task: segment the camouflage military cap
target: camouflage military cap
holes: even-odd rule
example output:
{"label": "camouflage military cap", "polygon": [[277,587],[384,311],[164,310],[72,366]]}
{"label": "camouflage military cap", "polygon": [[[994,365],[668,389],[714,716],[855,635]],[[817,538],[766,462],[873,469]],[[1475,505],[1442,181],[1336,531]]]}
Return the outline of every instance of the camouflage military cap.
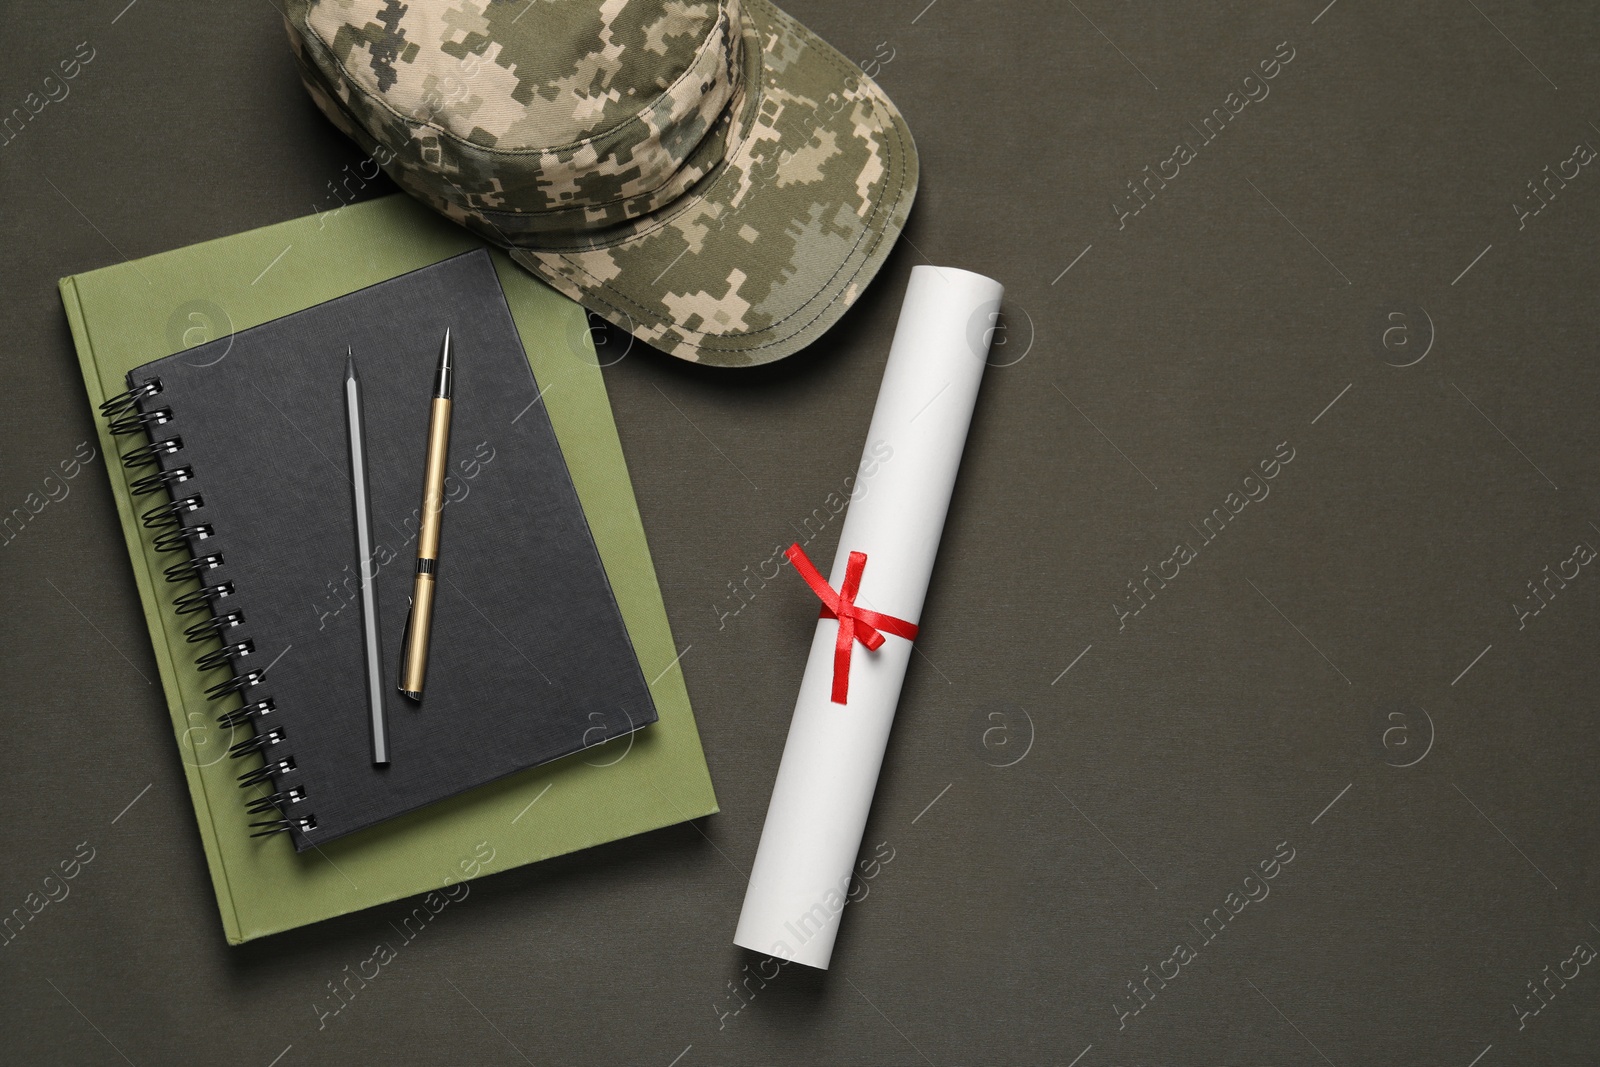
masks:
{"label": "camouflage military cap", "polygon": [[320,109],[379,163],[403,189],[495,244],[555,288],[651,345],[682,358],[723,366],[760,364],[789,355],[814,340],[839,318],[876,274],[904,223],[917,186],[917,154],[902,116],[875,83],[842,55],[766,0],[288,0],[288,27],[306,86]]}

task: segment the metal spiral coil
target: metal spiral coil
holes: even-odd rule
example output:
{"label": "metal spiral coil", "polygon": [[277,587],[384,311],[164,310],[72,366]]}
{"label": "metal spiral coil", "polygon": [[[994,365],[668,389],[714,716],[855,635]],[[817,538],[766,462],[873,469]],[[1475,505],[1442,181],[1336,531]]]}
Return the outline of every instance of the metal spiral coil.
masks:
{"label": "metal spiral coil", "polygon": [[123,454],[122,461],[125,468],[131,470],[149,466],[158,462],[160,456],[174,454],[184,448],[181,436],[174,437],[152,442]]}
{"label": "metal spiral coil", "polygon": [[238,777],[241,788],[249,788],[267,781],[272,778],[285,776],[293,772],[296,768],[293,756],[285,756],[275,761],[271,761],[262,766],[251,771],[246,772]]}
{"label": "metal spiral coil", "polygon": [[230,747],[229,755],[236,759],[264,752],[268,749],[284,742],[288,738],[283,728],[274,728],[265,732],[259,732],[254,736],[244,741],[239,742]]}
{"label": "metal spiral coil", "polygon": [[128,435],[167,424],[174,419],[170,408],[162,408],[147,412],[137,412],[120,417],[109,422],[107,430],[114,435]]}
{"label": "metal spiral coil", "polygon": [[281,812],[294,805],[304,801],[307,797],[303,787],[296,786],[286,790],[280,790],[254,800],[249,803],[246,809],[249,814],[256,815],[272,812]]}
{"label": "metal spiral coil", "polygon": [[224,681],[206,689],[208,699],[214,701],[224,699],[235,694],[241,694],[259,684],[265,677],[265,668],[235,675]]}
{"label": "metal spiral coil", "polygon": [[242,611],[231,611],[220,615],[214,614],[210,617],[187,627],[185,631],[187,642],[192,644],[220,637],[225,631],[243,624],[245,617]]}
{"label": "metal spiral coil", "polygon": [[190,558],[170,566],[164,571],[168,583],[180,583],[200,577],[205,571],[221,567],[225,561],[222,553],[213,553]]}
{"label": "metal spiral coil", "polygon": [[215,529],[209,524],[202,523],[194,526],[180,526],[164,533],[153,540],[153,547],[160,552],[172,552],[181,550],[187,547],[191,548],[194,542],[206,540],[215,535]]}
{"label": "metal spiral coil", "polygon": [[211,584],[178,596],[174,601],[174,607],[179,615],[193,614],[210,608],[214,601],[224,599],[235,594],[235,588],[231,580]]}
{"label": "metal spiral coil", "polygon": [[317,821],[314,815],[307,815],[294,818],[284,817],[267,822],[251,823],[251,828],[262,828],[250,835],[254,838],[271,836],[280,833],[285,833],[296,827],[307,833],[317,828]]}
{"label": "metal spiral coil", "polygon": [[[188,523],[185,519],[206,507],[200,493],[179,497],[177,488],[195,479],[195,470],[189,465],[165,466],[165,460],[184,449],[182,437],[175,435],[134,447],[121,456],[126,470],[156,466],[156,470],[131,481],[128,488],[135,497],[167,491],[168,502],[147,509],[139,517],[144,528],[158,532],[151,546],[160,553],[187,551],[190,557],[164,568],[167,582],[205,581],[206,574],[224,566],[223,553],[201,551],[198,546],[218,534],[210,522]],[[308,794],[303,786],[281,787],[278,780],[296,771],[293,755],[269,756],[288,740],[282,726],[263,727],[277,709],[270,694],[218,715],[217,720],[225,729],[251,725],[252,736],[231,746],[228,754],[237,759],[263,755],[264,764],[237,777],[242,789],[268,784],[274,791],[248,804],[250,815],[277,814],[271,821],[250,823],[253,838],[298,830],[307,834],[318,827],[314,813],[287,815],[287,808],[305,803]],[[229,640],[246,621],[242,610],[220,610],[221,602],[237,594],[233,582],[222,579],[174,597],[174,609],[179,616],[207,613],[207,617],[190,625],[184,631],[188,644],[222,640],[221,646],[195,657],[196,666],[202,673],[228,667],[231,677],[205,689],[210,702],[242,697],[265,680],[266,668],[239,672],[238,661],[256,652],[256,642],[248,636]],[[171,407],[144,409],[142,402],[165,391],[160,377],[152,377],[103,402],[99,407],[113,435],[152,434],[176,421]]]}
{"label": "metal spiral coil", "polygon": [[217,721],[223,728],[236,728],[252,721],[257,722],[276,711],[276,705],[272,698],[268,697],[219,715]]}
{"label": "metal spiral coil", "polygon": [[206,672],[230,665],[233,660],[251,655],[255,650],[254,639],[246,639],[209,651],[196,658],[196,665],[199,670]]}
{"label": "metal spiral coil", "polygon": [[110,418],[120,415],[135,408],[139,400],[145,397],[156,395],[164,390],[160,377],[153,377],[140,384],[110,398],[99,405],[99,411],[103,417]]}
{"label": "metal spiral coil", "polygon": [[148,495],[164,488],[170,490],[174,486],[193,479],[195,474],[190,466],[180,466],[168,470],[164,470],[140,477],[129,484],[130,492],[134,495]]}
{"label": "metal spiral coil", "polygon": [[181,515],[201,509],[204,503],[203,498],[199,494],[187,497],[175,499],[168,503],[151,508],[142,514],[141,523],[147,529],[163,529],[181,524]]}

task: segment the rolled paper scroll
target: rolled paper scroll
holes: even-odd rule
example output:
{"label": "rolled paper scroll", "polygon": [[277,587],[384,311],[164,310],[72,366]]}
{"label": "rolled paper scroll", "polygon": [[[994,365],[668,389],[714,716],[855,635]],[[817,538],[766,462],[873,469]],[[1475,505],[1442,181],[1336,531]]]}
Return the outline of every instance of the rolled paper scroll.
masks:
{"label": "rolled paper scroll", "polygon": [[822,607],[736,933],[735,945],[821,969],[829,964],[907,667],[1003,293],[998,281],[949,267],[916,266],[912,271],[830,577],[824,583],[797,546],[789,554],[797,573],[818,593]]}

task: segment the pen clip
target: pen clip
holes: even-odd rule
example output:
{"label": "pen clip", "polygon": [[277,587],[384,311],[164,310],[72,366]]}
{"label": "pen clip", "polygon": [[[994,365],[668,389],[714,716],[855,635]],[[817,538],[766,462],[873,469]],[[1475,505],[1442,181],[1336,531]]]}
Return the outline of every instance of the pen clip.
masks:
{"label": "pen clip", "polygon": [[405,687],[405,674],[407,658],[405,652],[409,646],[414,610],[414,598],[408,597],[408,611],[402,634],[400,647],[401,653],[396,682],[397,687],[403,692]]}

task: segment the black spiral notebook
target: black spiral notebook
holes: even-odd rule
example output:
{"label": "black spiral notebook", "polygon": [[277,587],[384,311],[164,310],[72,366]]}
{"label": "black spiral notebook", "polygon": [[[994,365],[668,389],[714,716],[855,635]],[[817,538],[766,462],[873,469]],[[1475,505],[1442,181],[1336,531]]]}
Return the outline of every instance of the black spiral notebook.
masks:
{"label": "black spiral notebook", "polygon": [[[471,252],[137,368],[128,375],[129,392],[105,405],[116,432],[149,435],[123,461],[149,470],[133,487],[154,502],[143,521],[174,562],[166,573],[196,649],[196,669],[207,673],[222,721],[242,738],[233,748],[263,833],[288,832],[300,851],[529,767],[577,752],[656,721],[657,714],[487,251]],[[442,539],[426,690],[420,705],[386,692],[390,766],[372,765],[355,531],[343,386],[347,347],[362,378],[385,678],[395,681],[414,570],[430,397],[441,338],[448,326],[454,339],[455,387]]]}

